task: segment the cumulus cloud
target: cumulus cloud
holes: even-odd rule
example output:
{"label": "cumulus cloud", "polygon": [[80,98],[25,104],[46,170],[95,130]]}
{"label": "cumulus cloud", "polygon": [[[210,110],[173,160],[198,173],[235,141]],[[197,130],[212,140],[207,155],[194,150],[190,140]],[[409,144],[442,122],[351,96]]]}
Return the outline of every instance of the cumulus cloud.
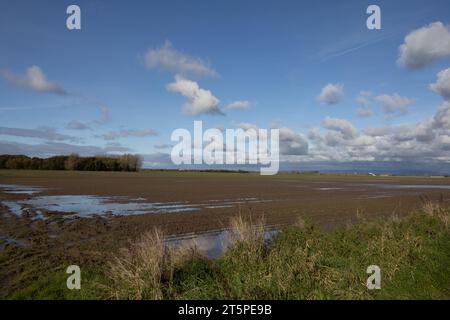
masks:
{"label": "cumulus cloud", "polygon": [[450,31],[449,26],[445,26],[442,22],[435,22],[424,27],[414,30],[405,37],[404,42],[399,48],[399,54],[398,63],[412,69],[420,69],[430,64],[437,59],[450,56]]}
{"label": "cumulus cloud", "polygon": [[331,105],[339,103],[343,98],[344,94],[344,89],[343,85],[339,84],[332,84],[330,83],[323,87],[320,94],[318,98],[320,102]]}
{"label": "cumulus cloud", "polygon": [[[280,155],[287,156],[295,156],[306,155],[308,152],[308,142],[306,138],[302,134],[298,133],[291,129],[287,127],[283,127],[278,125],[272,127],[271,129],[279,129],[279,147]],[[237,126],[244,130],[254,130],[258,133],[259,128],[256,124],[250,123],[241,123]]]}
{"label": "cumulus cloud", "polygon": [[436,83],[430,84],[430,89],[436,93],[440,95],[441,95],[444,100],[450,100],[450,68],[440,71],[437,75],[437,79]]}
{"label": "cumulus cloud", "polygon": [[347,120],[343,119],[339,119],[328,117],[326,117],[326,118],[322,120],[322,125],[323,127],[331,130],[336,131],[341,133],[344,139],[350,139],[355,137],[357,132],[356,128]]}
{"label": "cumulus cloud", "polygon": [[391,133],[392,131],[392,129],[390,127],[386,126],[384,127],[369,127],[364,129],[364,133],[369,136],[374,137],[383,136]]}
{"label": "cumulus cloud", "polygon": [[415,123],[394,126],[368,127],[361,131],[357,130],[348,120],[327,118],[323,120],[322,124],[326,131],[316,128],[311,129],[308,135],[310,146],[308,156],[301,160],[342,161],[442,161],[450,162],[450,133],[450,102],[445,101],[437,110],[433,116]]}
{"label": "cumulus cloud", "polygon": [[148,50],[148,51],[145,55],[144,59],[146,67],[150,69],[160,69],[178,74],[181,74],[186,76],[191,75],[206,77],[212,77],[217,76],[217,72],[213,69],[205,62],[199,58],[193,57],[178,51],[173,46],[169,41],[166,41],[163,46]]}
{"label": "cumulus cloud", "polygon": [[167,85],[167,90],[171,92],[175,92],[179,93],[184,96],[188,100],[184,106],[183,111],[188,115],[211,114],[221,114],[223,115],[222,111],[218,108],[219,103],[219,99],[214,96],[211,91],[200,88],[197,82],[190,80],[186,79],[179,75],[176,75],[175,82],[171,83]]}
{"label": "cumulus cloud", "polygon": [[56,132],[56,128],[44,127],[34,129],[18,128],[4,127],[0,127],[0,135],[6,135],[10,136],[23,137],[43,139],[51,141],[68,141],[75,142],[80,141],[80,138],[62,134]]}
{"label": "cumulus cloud", "polygon": [[48,80],[43,72],[40,67],[33,65],[27,69],[25,75],[16,75],[11,73],[7,71],[2,71],[1,74],[4,79],[10,83],[16,86],[26,88],[38,92],[43,92],[56,94],[61,95],[66,95],[68,94],[62,87],[55,83]]}
{"label": "cumulus cloud", "polygon": [[114,140],[119,138],[134,137],[142,137],[157,136],[158,134],[155,130],[151,129],[137,130],[127,130],[123,129],[125,130],[115,131],[111,131],[107,133],[102,135],[101,137],[106,140]]}
{"label": "cumulus cloud", "polygon": [[422,121],[413,126],[409,125],[404,125],[397,127],[394,131],[393,139],[397,141],[405,141],[416,140],[420,142],[429,142],[434,139],[436,134],[431,125],[431,122],[427,121]]}
{"label": "cumulus cloud", "polygon": [[246,100],[239,100],[231,103],[226,106],[225,109],[241,109],[241,110],[250,108],[251,106],[251,102]]}
{"label": "cumulus cloud", "polygon": [[436,129],[450,130],[450,101],[446,101],[439,107],[433,118],[432,126]]}
{"label": "cumulus cloud", "polygon": [[408,107],[413,104],[416,100],[401,96],[396,93],[392,95],[385,94],[376,96],[375,100],[379,102],[383,105],[384,111],[387,114],[404,114],[408,112]]}
{"label": "cumulus cloud", "polygon": [[279,128],[280,150],[280,155],[295,155],[297,156],[302,155],[306,155],[308,152],[308,143],[304,136],[296,132],[289,128],[285,127]]}

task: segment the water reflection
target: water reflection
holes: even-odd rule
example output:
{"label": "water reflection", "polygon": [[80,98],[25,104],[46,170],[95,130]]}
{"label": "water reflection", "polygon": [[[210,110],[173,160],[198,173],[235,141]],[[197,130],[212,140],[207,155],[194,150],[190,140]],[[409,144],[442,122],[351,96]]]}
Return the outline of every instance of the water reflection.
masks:
{"label": "water reflection", "polygon": [[[215,259],[219,257],[229,248],[232,243],[232,232],[226,228],[221,230],[217,230],[200,233],[192,233],[181,235],[167,237],[165,240],[167,246],[176,248],[183,247],[189,248],[194,246],[198,251],[199,253],[210,259]],[[266,229],[264,233],[264,239],[267,241],[276,235],[280,231],[274,226],[266,226]]]}
{"label": "water reflection", "polygon": [[4,193],[13,194],[19,194],[32,195],[36,193],[42,192],[48,189],[45,189],[47,188],[32,186],[23,186],[8,184],[0,184],[0,188]]}
{"label": "water reflection", "polygon": [[[209,200],[202,202],[150,202],[143,198],[131,198],[120,196],[71,195],[51,195],[47,196],[34,196],[28,199],[13,201],[2,201],[2,204],[8,208],[11,213],[17,216],[21,216],[25,210],[31,209],[35,212],[34,219],[46,219],[42,212],[59,212],[71,217],[91,217],[97,215],[137,215],[149,213],[170,213],[192,211],[206,209],[230,208],[239,204],[265,202],[256,198],[245,198],[214,200]],[[42,191],[44,189],[37,187],[30,187],[10,185],[0,185],[0,187],[8,192],[23,192],[32,195],[33,193]]]}

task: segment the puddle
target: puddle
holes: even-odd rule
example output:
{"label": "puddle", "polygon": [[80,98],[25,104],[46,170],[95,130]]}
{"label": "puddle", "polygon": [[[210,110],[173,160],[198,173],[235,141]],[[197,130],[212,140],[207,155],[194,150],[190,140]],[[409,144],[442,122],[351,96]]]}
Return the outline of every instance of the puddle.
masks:
{"label": "puddle", "polygon": [[[137,215],[151,213],[170,213],[194,211],[205,209],[231,208],[239,204],[266,202],[267,200],[259,200],[256,198],[245,197],[234,199],[210,200],[198,203],[184,202],[149,202],[144,198],[130,198],[122,196],[108,197],[104,196],[84,195],[55,195],[51,196],[34,196],[29,199],[14,201],[2,201],[2,204],[8,208],[11,213],[17,216],[21,216],[27,208],[34,210],[36,214],[32,220],[46,219],[42,212],[44,211],[63,213],[71,217],[91,217],[97,215]],[[12,185],[2,185],[5,190],[39,192],[44,189],[37,187],[23,187]]]}
{"label": "puddle", "polygon": [[380,195],[365,196],[358,198],[361,199],[373,199],[390,198],[394,196],[392,195],[378,194]]}
{"label": "puddle", "polygon": [[22,214],[22,206],[16,202],[12,201],[2,201],[1,203],[8,208],[11,213],[15,215],[20,217]]}
{"label": "puddle", "polygon": [[[211,231],[203,233],[192,233],[179,236],[166,237],[165,242],[168,247],[191,247],[195,246],[200,253],[208,258],[213,259],[219,258],[227,249],[231,244],[231,237],[232,235],[230,230],[225,229],[221,230]],[[274,227],[268,227],[264,234],[264,239],[269,240],[280,231]]]}
{"label": "puddle", "polygon": [[381,185],[382,188],[391,189],[445,189],[450,190],[450,185],[389,185],[385,184],[387,185]]}
{"label": "puddle", "polygon": [[31,186],[23,186],[7,184],[0,184],[0,188],[4,193],[13,194],[21,194],[32,195],[36,193],[42,192],[48,189],[44,188]]}
{"label": "puddle", "polygon": [[420,185],[411,185],[391,184],[353,184],[353,186],[366,186],[379,188],[388,189],[441,189],[450,190],[450,185],[426,185],[428,184]]}
{"label": "puddle", "polygon": [[35,212],[36,214],[32,219],[32,221],[43,220],[43,221],[47,220],[47,216],[46,218],[43,213],[41,212],[43,211],[38,210]]}

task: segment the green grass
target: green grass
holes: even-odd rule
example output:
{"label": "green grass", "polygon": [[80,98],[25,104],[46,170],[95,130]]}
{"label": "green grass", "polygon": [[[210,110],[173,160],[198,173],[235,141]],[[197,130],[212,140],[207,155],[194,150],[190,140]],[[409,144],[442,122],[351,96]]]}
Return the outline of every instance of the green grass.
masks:
{"label": "green grass", "polygon": [[[33,282],[8,296],[13,299],[104,299],[108,298],[129,299],[450,299],[450,211],[436,206],[430,206],[425,210],[400,219],[395,217],[371,222],[362,219],[358,223],[329,232],[324,232],[308,222],[300,221],[297,225],[286,228],[268,242],[264,240],[262,231],[241,218],[235,219],[232,224],[233,240],[231,248],[219,259],[211,260],[202,257],[192,249],[165,250],[157,233],[146,234],[139,242],[119,252],[107,263],[82,267],[82,290],[67,290],[65,284],[67,276],[62,268],[45,273]],[[368,290],[366,286],[367,275],[366,270],[369,265],[378,265],[381,269],[381,290]]]}
{"label": "green grass", "polygon": [[[235,237],[233,246],[218,260],[208,260],[192,254],[178,267],[172,268],[162,265],[157,276],[160,280],[159,286],[164,299],[450,299],[450,248],[449,211],[434,207],[433,212],[422,212],[403,219],[393,218],[382,221],[369,222],[363,221],[355,225],[330,232],[323,232],[310,223],[302,223],[285,229],[276,237],[268,243],[263,240],[261,232],[257,232],[245,220],[233,225]],[[369,265],[378,265],[381,269],[381,290],[368,290],[366,286],[367,275],[366,270]],[[126,291],[116,291],[116,297],[123,299],[131,298],[129,286]],[[123,279],[112,274],[112,288],[116,285],[115,280],[122,284]],[[144,299],[153,297],[143,295]]]}

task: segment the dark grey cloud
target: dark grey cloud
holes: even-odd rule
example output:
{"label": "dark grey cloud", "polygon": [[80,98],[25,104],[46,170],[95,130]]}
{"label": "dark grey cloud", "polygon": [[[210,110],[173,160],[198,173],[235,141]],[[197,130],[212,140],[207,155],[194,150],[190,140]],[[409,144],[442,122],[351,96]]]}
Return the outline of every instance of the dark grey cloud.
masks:
{"label": "dark grey cloud", "polygon": [[115,153],[119,153],[132,152],[132,149],[119,145],[106,145],[105,147],[101,147],[88,145],[79,145],[57,142],[47,142],[39,144],[34,144],[20,143],[8,141],[0,141],[0,154],[22,154],[30,156],[47,157],[58,155],[68,155],[73,153],[77,153],[81,156],[91,156]]}
{"label": "dark grey cloud", "polygon": [[64,141],[77,142],[81,140],[80,138],[68,135],[57,133],[55,128],[48,127],[44,127],[33,129],[18,128],[4,127],[0,127],[0,135],[4,135],[20,137],[25,137],[43,139],[51,141]]}

